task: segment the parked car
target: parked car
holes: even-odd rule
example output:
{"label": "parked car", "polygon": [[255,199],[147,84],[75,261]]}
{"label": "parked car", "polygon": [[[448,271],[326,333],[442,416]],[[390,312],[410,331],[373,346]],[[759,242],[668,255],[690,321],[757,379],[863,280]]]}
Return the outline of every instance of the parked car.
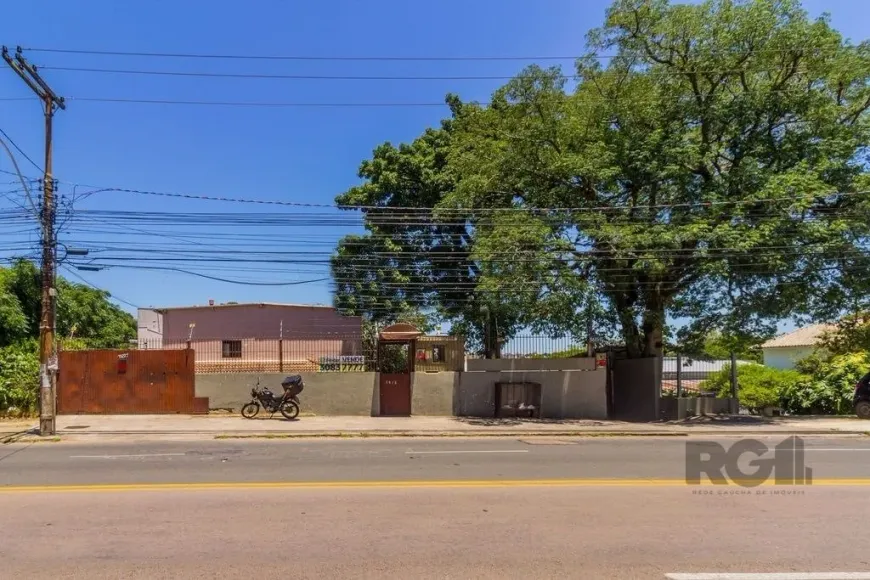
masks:
{"label": "parked car", "polygon": [[859,418],[866,419],[870,419],[870,373],[868,373],[856,384],[853,402],[853,407],[856,414]]}

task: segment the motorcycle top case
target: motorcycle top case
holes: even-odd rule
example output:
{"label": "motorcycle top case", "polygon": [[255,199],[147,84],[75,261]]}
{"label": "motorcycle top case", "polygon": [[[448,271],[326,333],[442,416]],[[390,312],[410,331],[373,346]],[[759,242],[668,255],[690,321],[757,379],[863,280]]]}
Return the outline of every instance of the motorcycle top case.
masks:
{"label": "motorcycle top case", "polygon": [[285,378],[282,382],[282,386],[286,392],[288,392],[291,396],[295,396],[302,392],[304,387],[301,376],[297,375],[293,375]]}

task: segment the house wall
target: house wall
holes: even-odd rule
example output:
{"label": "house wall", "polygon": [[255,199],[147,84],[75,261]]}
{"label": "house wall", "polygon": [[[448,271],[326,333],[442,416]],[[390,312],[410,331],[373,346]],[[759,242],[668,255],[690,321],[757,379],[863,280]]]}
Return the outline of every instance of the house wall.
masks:
{"label": "house wall", "polygon": [[301,306],[261,305],[249,305],[202,307],[170,309],[163,312],[163,340],[186,340],[190,334],[190,324],[195,324],[193,331],[194,339],[263,338],[278,338],[283,335],[287,339],[309,339],[317,335],[360,336],[362,326],[360,317],[345,317],[336,312],[333,308],[312,306]]}
{"label": "house wall", "polygon": [[156,310],[148,309],[139,309],[137,313],[138,323],[137,337],[140,343],[146,345],[151,348],[161,348],[162,344],[163,320],[162,314]]}
{"label": "house wall", "polygon": [[[422,371],[464,371],[465,357],[465,343],[463,337],[445,336],[420,336],[415,342],[416,351],[415,356],[415,370]],[[435,363],[433,353],[436,346],[442,347],[445,358],[441,361]],[[421,352],[425,358],[420,357]]]}
{"label": "house wall", "polygon": [[812,354],[815,349],[811,346],[804,346],[800,347],[790,347],[768,348],[763,349],[763,361],[765,366],[780,369],[794,369],[796,362]]}

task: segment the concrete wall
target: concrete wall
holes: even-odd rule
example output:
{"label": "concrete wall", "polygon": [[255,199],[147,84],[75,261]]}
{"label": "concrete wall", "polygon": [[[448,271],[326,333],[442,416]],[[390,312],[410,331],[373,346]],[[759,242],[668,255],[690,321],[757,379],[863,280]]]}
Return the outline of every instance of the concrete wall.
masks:
{"label": "concrete wall", "polygon": [[458,393],[461,373],[453,372],[438,372],[434,373],[416,372],[412,374],[412,415],[448,416],[454,415],[456,411],[454,402]]}
{"label": "concrete wall", "polygon": [[794,369],[796,362],[810,355],[815,351],[814,347],[808,346],[804,347],[792,347],[770,348],[763,349],[763,361],[765,366],[780,369]]}
{"label": "concrete wall", "polygon": [[[606,370],[601,369],[593,371],[459,372],[413,373],[411,379],[412,415],[449,416],[454,415],[492,417],[495,412],[495,382],[532,382],[542,384],[541,418],[574,418],[603,419],[607,417],[606,391]],[[323,416],[336,415],[379,415],[379,373],[348,372],[344,373],[301,373],[306,388],[300,395],[302,412]],[[210,409],[231,409],[238,411],[251,397],[250,392],[259,377],[261,386],[267,386],[275,393],[282,393],[280,383],[287,373],[218,373],[196,375],[196,396],[209,398]]]}
{"label": "concrete wall", "polygon": [[[317,415],[368,415],[377,414],[378,392],[377,373],[301,373],[305,387],[300,396],[302,413],[313,413]],[[209,405],[211,409],[220,409],[229,408],[236,410],[251,399],[250,391],[256,384],[258,377],[262,386],[268,386],[276,395],[282,392],[281,381],[287,374],[267,374],[227,373],[225,374],[201,374],[196,376],[196,396],[209,397]]]}
{"label": "concrete wall", "polygon": [[495,383],[500,382],[533,382],[541,385],[541,418],[572,418],[601,419],[607,418],[606,391],[606,371],[602,369],[591,371],[570,370],[566,371],[525,371],[519,372],[499,371],[462,372],[459,379],[456,414],[462,416],[472,416],[493,417],[495,413]]}
{"label": "concrete wall", "polygon": [[[371,372],[348,373],[301,373],[305,387],[300,395],[301,412],[324,416],[358,415],[375,416],[379,415],[379,374]],[[232,409],[237,412],[251,398],[250,392],[259,377],[261,386],[268,386],[276,395],[282,392],[281,381],[287,373],[214,373],[196,375],[196,396],[209,397],[210,409]],[[449,416],[454,414],[455,394],[458,390],[460,372],[443,372],[439,373],[413,373],[411,389],[412,397],[412,414],[417,415]]]}

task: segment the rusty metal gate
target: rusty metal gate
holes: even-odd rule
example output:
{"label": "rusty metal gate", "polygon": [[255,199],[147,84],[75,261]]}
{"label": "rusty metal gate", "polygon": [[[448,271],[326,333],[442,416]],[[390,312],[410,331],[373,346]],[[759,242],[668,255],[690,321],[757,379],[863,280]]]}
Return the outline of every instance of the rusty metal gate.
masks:
{"label": "rusty metal gate", "polygon": [[413,341],[389,341],[379,340],[379,415],[384,416],[411,416],[411,374],[414,369],[414,354]]}
{"label": "rusty metal gate", "polygon": [[208,399],[195,397],[194,351],[190,349],[177,350],[131,350],[127,351],[105,350],[63,351],[59,353],[59,368],[57,398],[57,414],[162,414],[181,413],[188,414],[208,412]]}
{"label": "rusty metal gate", "polygon": [[381,373],[379,381],[379,408],[381,416],[409,416],[411,413],[411,377],[410,373],[392,374]]}

